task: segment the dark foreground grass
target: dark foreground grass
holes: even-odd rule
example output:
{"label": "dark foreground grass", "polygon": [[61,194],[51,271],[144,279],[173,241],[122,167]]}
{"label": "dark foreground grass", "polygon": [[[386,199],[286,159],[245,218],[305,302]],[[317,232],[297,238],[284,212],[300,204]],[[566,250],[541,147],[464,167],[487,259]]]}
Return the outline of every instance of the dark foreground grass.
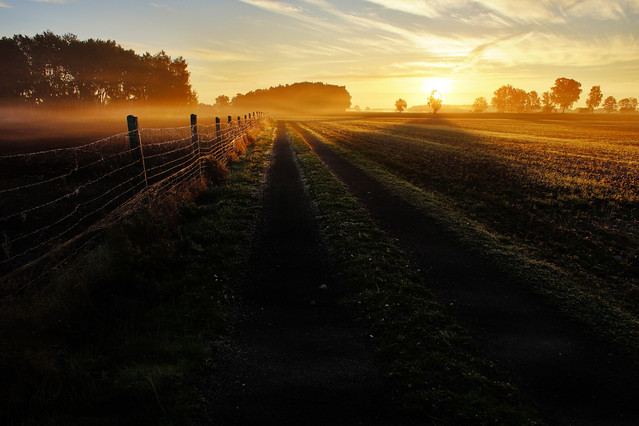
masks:
{"label": "dark foreground grass", "polygon": [[410,269],[404,256],[374,224],[338,180],[330,173],[319,159],[293,130],[289,129],[309,193],[316,207],[322,236],[332,259],[343,275],[344,281],[353,287],[357,296],[352,302],[358,309],[382,360],[383,367],[405,416],[398,424],[539,424],[537,415],[525,407],[516,388],[503,380],[494,365],[482,357],[469,335],[457,325],[443,307],[435,302],[429,290]]}
{"label": "dark foreground grass", "polygon": [[34,289],[0,302],[0,416],[2,424],[47,425],[193,424],[200,417],[204,401],[199,391],[200,373],[209,353],[210,342],[225,326],[220,306],[223,284],[236,274],[241,262],[241,247],[255,218],[259,198],[256,193],[263,175],[271,141],[270,134],[265,132],[247,154],[232,165],[229,179],[201,193],[195,201],[177,197],[141,212],[108,232],[105,243],[71,265],[45,288]]}

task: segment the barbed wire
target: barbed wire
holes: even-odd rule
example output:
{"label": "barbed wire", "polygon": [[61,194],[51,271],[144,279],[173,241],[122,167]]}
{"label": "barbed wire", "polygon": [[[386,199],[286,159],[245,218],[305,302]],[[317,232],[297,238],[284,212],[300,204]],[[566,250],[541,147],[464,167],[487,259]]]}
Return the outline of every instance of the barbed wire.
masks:
{"label": "barbed wire", "polygon": [[[171,128],[142,128],[118,134],[79,146],[0,156],[0,175],[14,186],[0,189],[0,195],[3,199],[0,205],[0,284],[13,281],[17,273],[23,274],[28,282],[36,281],[47,274],[52,268],[58,268],[96,238],[95,232],[120,221],[151,198],[158,199],[183,186],[187,186],[202,179],[204,158],[212,157],[224,163],[238,141],[255,128],[262,126],[264,115],[221,123]],[[133,135],[137,135],[138,146],[134,146]]]}

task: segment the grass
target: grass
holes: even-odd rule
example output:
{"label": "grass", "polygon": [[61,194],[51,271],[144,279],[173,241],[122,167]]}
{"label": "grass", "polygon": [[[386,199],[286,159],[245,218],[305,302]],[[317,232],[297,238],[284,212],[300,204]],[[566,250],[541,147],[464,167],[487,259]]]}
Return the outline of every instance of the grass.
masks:
{"label": "grass", "polygon": [[0,359],[0,416],[5,424],[36,425],[193,424],[201,417],[204,395],[199,389],[202,369],[210,352],[210,342],[225,326],[221,305],[224,284],[237,274],[241,264],[242,250],[256,217],[259,198],[257,191],[262,182],[272,138],[267,130],[248,151],[233,164],[228,179],[195,197],[174,198],[141,212],[109,231],[104,243],[69,266],[44,288],[33,288],[0,302],[1,338]]}
{"label": "grass", "polygon": [[[424,182],[425,177],[415,178],[415,170],[408,176],[404,162],[414,164],[412,160],[382,157],[375,147],[381,145],[369,144],[357,145],[356,141],[348,140],[347,136],[324,130],[321,123],[303,126],[321,139],[338,154],[378,180],[390,191],[401,197],[427,216],[433,219],[445,230],[453,234],[458,241],[478,254],[488,262],[494,264],[522,285],[528,286],[554,304],[570,316],[586,324],[604,338],[612,342],[638,362],[637,351],[639,347],[639,323],[633,310],[626,307],[633,301],[626,297],[623,301],[623,292],[614,294],[601,282],[615,283],[614,276],[604,278],[595,276],[584,268],[576,268],[557,260],[557,256],[549,258],[540,251],[507,233],[498,232],[480,216],[475,216],[454,201],[459,194],[446,194],[429,188]],[[385,139],[386,149],[398,147],[391,139]],[[529,223],[525,226],[531,234],[537,232],[533,224]],[[631,274],[626,276],[626,280],[636,279]],[[425,156],[429,148],[421,146]],[[477,180],[475,184],[484,184],[486,180]],[[579,243],[567,241],[569,247]],[[508,211],[508,205],[501,208]]]}
{"label": "grass", "polygon": [[316,208],[322,236],[332,260],[357,295],[351,302],[359,312],[380,355],[385,373],[405,416],[401,422],[422,424],[539,424],[537,416],[522,403],[517,389],[502,379],[495,366],[482,357],[469,335],[455,323],[445,308],[435,302],[425,283],[410,269],[403,253],[393,246],[341,184],[295,132],[291,131],[293,146],[302,169],[305,183]]}

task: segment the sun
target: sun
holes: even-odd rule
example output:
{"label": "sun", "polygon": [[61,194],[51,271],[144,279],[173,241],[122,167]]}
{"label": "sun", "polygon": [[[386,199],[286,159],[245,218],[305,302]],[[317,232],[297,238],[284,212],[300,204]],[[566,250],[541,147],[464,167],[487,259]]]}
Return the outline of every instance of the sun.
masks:
{"label": "sun", "polygon": [[422,88],[422,89],[428,96],[434,89],[438,92],[441,97],[451,92],[453,85],[452,81],[448,79],[439,77],[430,77],[425,79]]}

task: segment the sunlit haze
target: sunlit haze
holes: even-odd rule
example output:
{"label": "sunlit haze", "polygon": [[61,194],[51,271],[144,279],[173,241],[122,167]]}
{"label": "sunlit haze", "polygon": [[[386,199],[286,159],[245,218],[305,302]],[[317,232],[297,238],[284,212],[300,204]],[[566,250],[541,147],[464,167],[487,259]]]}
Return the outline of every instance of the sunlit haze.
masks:
{"label": "sunlit haze", "polygon": [[352,105],[375,108],[393,108],[394,101],[401,97],[411,106],[425,104],[430,91],[439,90],[446,104],[472,104],[474,97],[483,96],[490,100],[494,90],[504,84],[541,93],[550,88],[557,77],[572,78],[582,83],[584,91],[576,107],[585,105],[586,94],[591,86],[600,85],[605,96],[638,97],[639,53],[639,0],[515,0],[218,0],[155,1],[35,0],[2,0],[0,4],[0,35],[10,37],[15,34],[34,35],[49,29],[57,34],[74,33],[81,39],[94,38],[111,39],[139,53],[164,50],[173,57],[183,56],[189,64],[193,88],[197,90],[200,102],[212,103],[219,94],[229,96],[275,85],[304,81],[318,81],[346,86],[352,97]]}

